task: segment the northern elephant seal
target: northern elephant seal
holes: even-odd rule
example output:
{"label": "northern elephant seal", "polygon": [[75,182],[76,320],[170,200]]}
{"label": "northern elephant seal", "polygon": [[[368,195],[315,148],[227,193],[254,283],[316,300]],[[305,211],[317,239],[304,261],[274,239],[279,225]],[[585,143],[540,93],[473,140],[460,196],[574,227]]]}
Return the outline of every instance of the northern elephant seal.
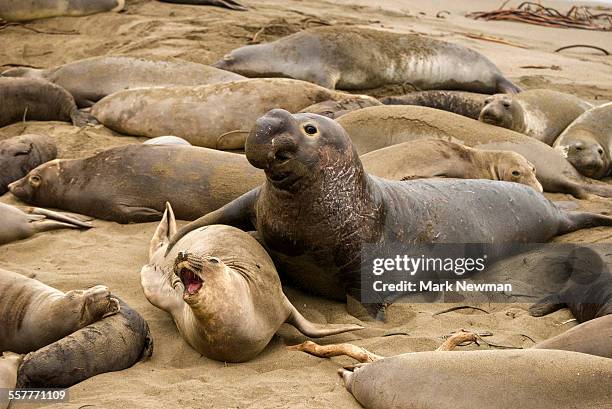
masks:
{"label": "northern elephant seal", "polygon": [[93,227],[91,223],[82,221],[74,217],[51,211],[44,209],[32,208],[26,213],[15,207],[0,202],[0,220],[2,220],[0,227],[0,245],[28,238],[38,233],[52,230],[69,228],[76,229],[85,229]]}
{"label": "northern elephant seal", "polygon": [[71,94],[61,87],[42,79],[30,78],[0,78],[0,100],[3,104],[0,108],[0,127],[16,122],[28,120],[49,121],[62,121],[71,122],[76,126],[82,126],[96,121],[89,115],[79,111]]}
{"label": "northern elephant seal", "polygon": [[469,92],[457,91],[433,90],[425,91],[415,92],[399,96],[392,96],[381,98],[380,101],[386,105],[413,105],[433,108],[451,112],[474,119],[478,119],[485,101],[490,95]]}
{"label": "northern elephant seal", "polygon": [[523,156],[511,151],[489,151],[472,148],[448,141],[431,139],[426,139],[399,144],[373,151],[361,156],[364,169],[370,174],[387,179],[398,180],[438,177],[473,179],[487,179],[521,183],[532,187],[537,191],[542,192],[542,187],[535,175],[535,168]]}
{"label": "northern elephant seal", "polygon": [[265,171],[267,182],[225,206],[180,229],[172,239],[169,249],[186,234],[200,227],[213,224],[228,224],[248,230],[256,229],[280,270],[299,286],[317,294],[336,299],[345,299],[346,295],[361,291],[361,259],[365,242],[371,252],[381,258],[389,257],[397,246],[410,246],[416,243],[481,243],[544,242],[556,235],[594,225],[612,225],[612,218],[595,214],[563,212],[532,188],[520,184],[485,180],[417,180],[402,182],[385,180],[367,174],[348,135],[336,121],[313,114],[292,114],[282,110],[272,110],[256,122],[246,142],[246,157],[252,165]]}
{"label": "northern elephant seal", "polygon": [[62,87],[72,94],[78,106],[83,107],[91,106],[96,102],[106,96],[125,89],[146,87],[183,85],[188,86],[197,86],[245,79],[240,75],[205,65],[177,59],[165,60],[117,55],[96,57],[75,61],[49,69],[37,69],[22,67],[13,68],[2,72],[1,76],[16,77],[41,78],[56,84]]}
{"label": "northern elephant seal", "polygon": [[612,102],[591,109],[583,114],[570,124],[557,139],[553,146],[560,151],[575,168],[583,175],[594,178],[599,179],[609,175],[612,169]]}
{"label": "northern elephant seal", "polygon": [[153,352],[153,342],[147,322],[134,310],[121,300],[113,295],[120,305],[119,312],[92,323],[65,337],[40,349],[26,355],[18,371],[17,388],[66,388],[99,374],[127,369],[142,360],[148,359]]}
{"label": "northern elephant seal", "polygon": [[580,324],[556,336],[540,342],[533,346],[534,349],[544,349],[567,350],[608,358],[612,358],[612,313]]}
{"label": "northern elephant seal", "polygon": [[10,352],[4,352],[0,357],[0,409],[7,409],[10,402],[8,394],[8,390],[15,389],[17,378],[17,372],[24,356]]}
{"label": "northern elephant seal", "polygon": [[117,300],[111,296],[107,287],[99,285],[86,290],[73,290],[65,293],[35,280],[16,273],[0,269],[0,286],[2,293],[0,300],[0,352],[9,351],[20,353],[25,353],[36,350],[52,343],[106,316],[114,314],[119,310],[119,305]]}
{"label": "northern elephant seal", "polygon": [[386,106],[366,108],[351,112],[339,118],[338,122],[350,136],[359,154],[364,154],[370,151],[405,142],[428,138],[436,138],[459,142],[470,147],[487,150],[513,151],[525,157],[536,169],[536,175],[545,191],[567,193],[583,198],[591,194],[612,198],[612,185],[585,178],[556,150],[538,140],[516,132],[487,124],[448,112],[419,106]]}
{"label": "northern elephant seal", "polygon": [[300,113],[311,113],[325,116],[334,119],[339,117],[351,111],[371,106],[378,106],[382,103],[374,98],[365,96],[357,96],[355,97],[350,97],[341,99],[337,101],[331,100],[325,101],[312,105],[301,110]]}
{"label": "northern elephant seal", "polygon": [[498,409],[532,408],[547,409],[562,409],[585,408],[602,409],[609,408],[612,400],[612,360],[590,355],[566,351],[528,349],[518,350],[427,352],[410,353],[386,358],[370,363],[359,365],[352,371],[344,369],[340,371],[346,387],[359,403],[367,409],[413,408]]}
{"label": "northern elephant seal", "polygon": [[551,146],[555,140],[566,128],[571,123],[583,113],[593,106],[573,95],[546,89],[533,89],[524,91],[515,95],[497,94],[487,98],[478,119],[483,122],[513,130],[535,138]]}
{"label": "northern elephant seal", "polygon": [[47,163],[33,170],[25,177],[9,186],[10,192],[26,203],[66,210],[106,220],[122,223],[155,221],[161,219],[167,201],[172,203],[179,219],[192,220],[220,207],[265,181],[264,173],[250,166],[244,155],[189,146],[159,145],[147,145],[141,144],[112,148],[89,158],[70,160],[58,160]]}
{"label": "northern elephant seal", "polygon": [[307,82],[288,79],[254,79],[197,87],[174,87],[127,90],[115,93],[99,101],[92,109],[92,114],[107,127],[124,134],[152,137],[164,135],[174,135],[185,139],[194,145],[216,149],[242,149],[250,128],[256,119],[269,110],[278,107],[294,112],[315,103],[331,99],[340,94]]}
{"label": "northern elephant seal", "polygon": [[420,89],[454,89],[484,93],[507,92],[518,92],[519,88],[506,79],[492,62],[477,52],[462,46],[433,39],[423,36],[349,26],[330,26],[307,29],[270,43],[250,45],[236,49],[213,65],[249,77],[288,77],[312,82],[331,89],[370,89],[392,84],[408,83]]}
{"label": "northern elephant seal", "polygon": [[29,171],[44,163],[56,158],[57,154],[57,149],[55,144],[46,136],[33,134],[27,134],[10,138],[0,141],[0,195],[5,193],[9,184],[24,177]]}
{"label": "northern elephant seal", "polygon": [[251,235],[233,227],[220,225],[206,226],[186,236],[165,256],[170,237],[176,233],[176,222],[169,204],[163,218],[151,242],[149,264],[143,267],[141,273],[141,282],[146,298],[154,305],[170,314],[183,338],[197,351],[209,358],[229,362],[242,362],[252,359],[262,351],[282,324],[287,322],[309,337],[321,337],[361,329],[359,325],[349,324],[323,325],[310,322],[293,306],[283,293],[280,280],[273,262],[264,249]]}
{"label": "northern elephant seal", "polygon": [[62,16],[84,16],[108,11],[115,12],[121,11],[125,5],[125,0],[90,0],[86,1],[64,0],[31,0],[27,1],[19,0],[0,0],[0,18],[10,21],[25,21]]}
{"label": "northern elephant seal", "polygon": [[160,0],[158,1],[169,3],[181,4],[198,5],[208,5],[222,7],[240,11],[246,11],[247,7],[238,2],[234,0]]}

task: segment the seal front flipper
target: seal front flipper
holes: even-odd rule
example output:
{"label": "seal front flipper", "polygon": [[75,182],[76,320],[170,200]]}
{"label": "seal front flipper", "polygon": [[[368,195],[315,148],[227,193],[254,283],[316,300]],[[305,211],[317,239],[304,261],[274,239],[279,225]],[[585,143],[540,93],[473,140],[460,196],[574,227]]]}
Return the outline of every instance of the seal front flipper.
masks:
{"label": "seal front flipper", "polygon": [[549,314],[566,307],[566,304],[561,301],[559,294],[552,294],[541,299],[534,304],[529,308],[529,315],[536,317],[541,317]]}
{"label": "seal front flipper", "polygon": [[500,75],[498,79],[497,80],[497,84],[498,92],[502,93],[515,94],[519,93],[523,90],[522,89],[504,77]]}
{"label": "seal front flipper", "polygon": [[149,222],[160,220],[162,217],[162,213],[155,209],[146,207],[132,206],[126,204],[122,204],[118,206],[120,212],[117,216],[117,222],[125,224],[132,222],[136,223]]}
{"label": "seal front flipper", "polygon": [[63,222],[70,225],[74,228],[79,228],[77,227],[86,228],[92,228],[93,226],[90,222],[84,221],[74,217],[64,214],[45,209],[39,208],[31,208],[27,210],[30,215],[41,215],[48,219],[59,221]]}

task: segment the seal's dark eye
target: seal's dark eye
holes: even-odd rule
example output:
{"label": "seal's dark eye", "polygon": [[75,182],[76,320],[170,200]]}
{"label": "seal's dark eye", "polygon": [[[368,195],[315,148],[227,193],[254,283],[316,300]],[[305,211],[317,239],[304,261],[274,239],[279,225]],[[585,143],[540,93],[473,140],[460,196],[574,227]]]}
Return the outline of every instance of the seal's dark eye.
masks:
{"label": "seal's dark eye", "polygon": [[514,170],[513,172],[512,170],[512,175],[516,177],[520,176],[520,172],[516,170]]}
{"label": "seal's dark eye", "polygon": [[598,154],[602,155],[604,152],[602,148],[600,148],[597,150]]}
{"label": "seal's dark eye", "polygon": [[576,150],[578,151],[582,151],[584,149],[580,146],[576,146]]}
{"label": "seal's dark eye", "polygon": [[303,129],[307,134],[312,135],[316,134],[318,131],[316,127],[312,125],[308,124],[306,125],[304,125]]}
{"label": "seal's dark eye", "polygon": [[32,175],[30,178],[30,182],[33,186],[37,186],[41,184],[41,180],[42,181],[40,177],[36,175]]}
{"label": "seal's dark eye", "polygon": [[505,101],[501,104],[506,108],[509,108],[511,104],[510,103],[509,101]]}

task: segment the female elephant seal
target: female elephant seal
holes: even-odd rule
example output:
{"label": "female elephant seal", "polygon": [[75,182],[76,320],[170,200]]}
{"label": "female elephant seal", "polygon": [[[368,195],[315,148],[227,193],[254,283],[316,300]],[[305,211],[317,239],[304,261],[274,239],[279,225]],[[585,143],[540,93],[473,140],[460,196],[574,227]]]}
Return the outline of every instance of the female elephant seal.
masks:
{"label": "female elephant seal", "polygon": [[0,297],[0,352],[9,351],[20,353],[25,353],[36,350],[56,341],[106,316],[114,314],[119,310],[119,302],[111,296],[107,287],[98,285],[87,290],[73,290],[65,293],[46,285],[41,282],[16,273],[0,269],[0,288],[2,288],[2,297]]}
{"label": "female elephant seal", "polygon": [[408,83],[420,89],[454,89],[485,93],[506,92],[519,92],[518,88],[504,77],[495,65],[484,56],[468,48],[422,36],[350,26],[329,26],[308,29],[270,43],[246,46],[235,50],[213,65],[249,77],[288,77],[312,82],[331,89],[370,89],[392,84]]}
{"label": "female elephant seal", "polygon": [[155,221],[161,219],[166,202],[173,203],[178,218],[185,220],[193,220],[228,203],[263,182],[266,178],[261,171],[252,167],[243,155],[190,146],[162,145],[147,145],[141,144],[112,148],[89,158],[70,160],[58,160],[46,163],[30,172],[27,176],[9,186],[11,193],[27,203],[71,211],[106,220],[122,223]]}
{"label": "female elephant seal", "polygon": [[55,144],[45,136],[32,134],[28,134],[10,138],[0,141],[0,195],[5,193],[9,184],[24,177],[29,171],[44,163],[56,158],[57,154],[57,149]]}
{"label": "female elephant seal", "polygon": [[[348,135],[336,121],[313,114],[292,114],[282,110],[272,110],[256,122],[246,142],[246,157],[253,166],[263,169],[266,175],[266,183],[223,207],[182,228],[173,238],[169,248],[190,231],[210,224],[228,224],[248,230],[256,229],[281,271],[300,287],[327,297],[339,299],[361,290],[362,250],[381,258],[389,257],[400,245],[402,249],[417,243],[479,243],[544,242],[556,235],[591,226],[612,224],[612,218],[583,212],[568,213],[561,211],[540,194],[521,184],[484,180],[417,180],[402,182],[384,180],[367,174]],[[495,248],[496,254],[503,255],[503,250]]]}
{"label": "female elephant seal", "polygon": [[253,358],[262,351],[282,324],[287,322],[309,337],[321,337],[363,328],[355,324],[321,325],[310,322],[291,304],[284,294],[274,264],[262,246],[251,235],[233,227],[220,225],[208,226],[193,232],[179,241],[172,251],[164,256],[170,237],[176,233],[176,223],[170,204],[150,244],[150,263],[141,270],[141,283],[146,297],[154,305],[168,312],[173,318],[182,337],[197,351],[209,358],[229,362],[243,362]]}
{"label": "female elephant seal", "polygon": [[0,18],[10,21],[25,21],[62,16],[83,16],[97,13],[110,11],[115,12],[121,11],[125,5],[125,0],[89,0],[85,1],[73,0],[0,0]]}
{"label": "female elephant seal", "polygon": [[0,202],[0,220],[2,220],[0,227],[0,245],[28,238],[38,233],[52,230],[68,228],[77,229],[87,229],[93,227],[90,223],[82,221],[74,217],[44,209],[32,208],[26,213],[14,207]]}
{"label": "female elephant seal", "polygon": [[66,388],[99,374],[127,369],[142,360],[148,359],[153,354],[153,342],[147,322],[140,315],[121,300],[117,298],[120,308],[119,312],[88,325],[73,333],[45,347],[26,355],[18,371],[17,388]]}
{"label": "female elephant seal", "polygon": [[485,101],[490,95],[469,92],[437,90],[425,91],[415,92],[400,96],[393,96],[381,98],[380,101],[386,105],[413,105],[433,108],[451,112],[474,119],[478,119]]}
{"label": "female elephant seal", "polygon": [[8,394],[8,390],[15,389],[17,380],[17,372],[23,358],[21,355],[10,352],[4,352],[0,357],[0,409],[7,409],[10,402]]}
{"label": "female elephant seal", "polygon": [[171,134],[185,139],[194,145],[221,150],[243,149],[246,137],[255,120],[269,110],[278,107],[294,112],[318,102],[331,99],[340,94],[303,81],[275,78],[277,79],[254,79],[197,87],[177,87],[138,89],[121,91],[104,98],[93,107],[92,114],[107,127],[123,134],[153,137]]}
{"label": "female elephant seal", "polygon": [[158,59],[126,56],[100,56],[76,61],[49,69],[37,69],[21,67],[15,68],[2,72],[2,76],[15,77],[41,78],[54,83],[64,88],[72,94],[78,106],[83,107],[91,106],[96,102],[106,96],[126,89],[146,87],[165,86],[197,86],[245,79],[240,75],[205,65],[176,59],[166,61]]}
{"label": "female elephant seal", "polygon": [[0,78],[0,100],[3,104],[0,108],[0,127],[16,122],[28,120],[49,121],[64,121],[71,122],[76,126],[82,126],[96,121],[91,117],[79,111],[71,94],[61,87],[42,79],[28,78]]}
{"label": "female elephant seal", "polygon": [[520,183],[533,187],[536,191],[543,192],[542,187],[535,176],[535,168],[520,154],[508,151],[488,151],[470,148],[456,143],[442,140],[427,139],[403,143],[367,153],[361,156],[364,168],[368,173],[380,177],[393,180],[406,180],[422,178],[440,177],[472,179],[487,179]]}
{"label": "female elephant seal", "polygon": [[499,94],[488,97],[478,119],[483,122],[513,130],[535,138],[551,146],[555,140],[568,125],[583,113],[592,107],[592,105],[572,95],[545,89],[534,89],[525,91],[515,95]]}
{"label": "female elephant seal", "polygon": [[449,408],[462,409],[512,409],[519,408],[562,409],[585,408],[602,409],[609,408],[612,401],[612,360],[580,353],[564,351],[531,350],[519,350],[427,352],[409,353],[382,359],[375,362],[359,365],[352,371],[344,369],[339,372],[348,390],[362,406],[368,409],[414,408],[441,409]]}
{"label": "female elephant seal", "polygon": [[366,108],[351,112],[339,118],[338,122],[350,136],[359,154],[401,143],[422,139],[434,138],[455,141],[473,148],[492,150],[513,151],[523,156],[535,166],[537,178],[547,192],[569,193],[580,198],[587,198],[590,193],[606,197],[612,197],[612,185],[585,178],[556,150],[538,140],[516,132],[487,124],[445,111],[417,106],[386,106]]}
{"label": "female elephant seal", "polygon": [[599,179],[609,175],[612,169],[612,102],[591,109],[583,114],[570,124],[557,139],[553,146],[560,151],[579,172],[586,176]]}

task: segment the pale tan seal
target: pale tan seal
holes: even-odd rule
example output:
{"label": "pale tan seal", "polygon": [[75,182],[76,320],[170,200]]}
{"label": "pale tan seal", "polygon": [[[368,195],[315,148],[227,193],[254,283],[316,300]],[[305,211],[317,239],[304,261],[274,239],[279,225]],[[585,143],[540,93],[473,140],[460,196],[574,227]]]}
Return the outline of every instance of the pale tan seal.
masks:
{"label": "pale tan seal", "polygon": [[0,18],[9,21],[25,21],[62,16],[82,16],[105,12],[117,12],[122,10],[125,5],[125,0],[89,0],[85,1],[71,0],[0,0]]}
{"label": "pale tan seal", "polygon": [[17,380],[17,372],[24,356],[10,352],[4,352],[0,357],[0,409],[7,409],[10,402],[8,394],[8,390],[15,389]]}
{"label": "pale tan seal", "polygon": [[73,290],[65,293],[34,279],[28,278],[23,275],[0,269],[0,288],[2,288],[2,297],[0,297],[0,352],[9,351],[20,353],[25,353],[39,349],[68,335],[106,316],[114,314],[119,311],[119,304],[117,300],[112,298],[107,287],[99,285],[86,290]]}
{"label": "pale tan seal", "polygon": [[423,178],[440,177],[470,179],[484,179],[497,180],[520,183],[530,186],[541,193],[543,188],[536,178],[534,166],[518,153],[509,151],[491,151],[476,149],[452,142],[433,139],[423,139],[399,144],[373,151],[361,156],[362,163],[366,171],[376,176],[394,180],[405,180]]}
{"label": "pale tan seal", "polygon": [[141,282],[146,298],[155,306],[168,312],[172,317],[180,333],[190,346],[208,358],[230,362],[243,362],[251,359],[261,352],[281,325],[287,322],[309,337],[320,337],[360,329],[360,325],[348,324],[316,324],[309,321],[295,308],[285,296],[274,264],[262,246],[251,235],[233,227],[221,225],[208,226],[197,230],[180,240],[168,255],[164,257],[170,238],[176,231],[176,223],[172,209],[169,204],[150,245],[150,262],[141,270]]}

